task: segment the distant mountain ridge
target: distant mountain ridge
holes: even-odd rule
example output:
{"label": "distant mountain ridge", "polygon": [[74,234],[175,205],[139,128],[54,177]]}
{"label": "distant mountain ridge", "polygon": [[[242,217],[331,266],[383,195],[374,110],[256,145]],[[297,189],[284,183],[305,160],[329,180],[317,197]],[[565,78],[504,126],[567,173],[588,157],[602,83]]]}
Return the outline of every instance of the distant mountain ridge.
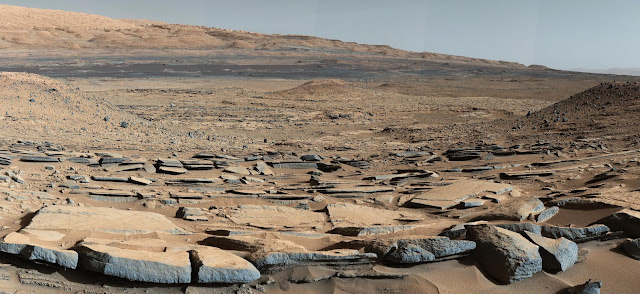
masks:
{"label": "distant mountain ridge", "polygon": [[448,62],[479,63],[498,66],[525,68],[521,63],[499,61],[425,52],[410,52],[383,45],[370,45],[298,35],[273,35],[200,26],[173,24],[149,20],[115,19],[103,16],[83,13],[5,5],[0,5],[0,49],[17,50],[32,50],[70,49],[74,50],[93,49],[191,49],[199,50],[214,49],[259,50],[325,50],[329,52],[338,52],[372,54],[409,57]]}

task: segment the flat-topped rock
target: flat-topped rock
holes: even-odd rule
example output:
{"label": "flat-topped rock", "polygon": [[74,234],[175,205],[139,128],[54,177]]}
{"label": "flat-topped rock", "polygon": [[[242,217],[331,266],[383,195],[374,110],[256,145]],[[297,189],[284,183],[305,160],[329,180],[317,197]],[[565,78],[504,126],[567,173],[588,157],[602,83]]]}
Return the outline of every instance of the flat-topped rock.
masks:
{"label": "flat-topped rock", "polygon": [[604,225],[595,225],[587,227],[566,227],[546,226],[542,226],[542,230],[541,234],[546,237],[555,239],[560,238],[565,238],[574,241],[579,241],[582,239],[588,238],[596,236],[601,236],[606,234],[610,232],[610,228]]}
{"label": "flat-topped rock", "polygon": [[532,215],[536,215],[544,210],[545,208],[544,204],[537,197],[519,197],[505,202],[494,209],[474,218],[474,220],[503,220],[522,221]]}
{"label": "flat-topped rock", "polygon": [[177,235],[190,234],[190,233],[176,226],[162,215],[156,213],[141,211],[132,211],[101,207],[59,206],[49,206],[39,210],[32,219],[26,229],[32,230],[53,231],[65,232],[68,231],[90,231],[127,235],[156,233]]}
{"label": "flat-topped rock", "polygon": [[16,255],[20,255],[30,260],[41,261],[59,265],[66,268],[75,269],[78,263],[78,254],[74,251],[52,246],[40,244],[28,236],[20,233],[13,232],[5,236],[0,244],[0,252],[3,252]]}
{"label": "flat-topped rock", "polygon": [[419,214],[411,212],[397,211],[382,209],[359,205],[343,203],[337,204],[329,204],[327,208],[330,220],[333,225],[337,227],[370,226],[379,226],[400,225],[423,219]]}
{"label": "flat-topped rock", "polygon": [[446,186],[437,187],[433,189],[418,195],[408,202],[409,204],[414,206],[433,207],[442,209],[446,209],[457,205],[462,201],[468,198],[476,196],[484,192],[488,192],[496,194],[501,194],[512,190],[514,188],[510,185],[485,181],[471,180],[461,180]]}
{"label": "flat-topped rock", "polygon": [[191,251],[191,255],[197,268],[197,282],[202,283],[223,283],[227,284],[236,283],[248,283],[260,278],[260,273],[251,263],[244,259],[226,251],[217,248],[201,246]]}
{"label": "flat-topped rock", "polygon": [[103,244],[90,242],[83,242],[77,250],[80,256],[80,264],[83,268],[111,276],[119,277],[132,281],[137,281],[170,284],[187,283],[191,282],[191,278],[192,268],[189,253],[185,251],[181,252],[156,252],[132,250],[114,247]]}
{"label": "flat-topped rock", "polygon": [[156,170],[159,172],[168,174],[177,175],[184,174],[188,172],[188,170],[184,168],[180,167],[161,166]]}
{"label": "flat-topped rock", "polygon": [[21,161],[26,162],[59,162],[58,158],[47,156],[24,156],[20,158]]}
{"label": "flat-topped rock", "polygon": [[239,167],[228,167],[223,170],[223,172],[232,173],[234,174],[249,175],[251,174],[247,168],[242,167],[238,166]]}
{"label": "flat-topped rock", "polygon": [[262,270],[268,270],[275,267],[279,269],[301,265],[321,265],[327,263],[345,265],[352,265],[372,263],[378,256],[374,253],[361,253],[357,250],[345,249],[339,249],[330,251],[310,251],[288,252],[272,252],[256,253],[249,256],[249,258],[256,267]]}
{"label": "flat-topped rock", "polygon": [[291,228],[308,227],[323,226],[325,222],[324,214],[310,211],[281,206],[253,205],[241,205],[236,208],[229,211],[228,218],[233,222],[237,224],[253,226],[263,228],[278,228],[284,227]]}
{"label": "flat-topped rock", "polygon": [[417,237],[374,242],[372,246],[373,251],[378,254],[379,258],[396,263],[419,263],[435,261],[437,259],[460,254],[468,253],[476,248],[475,242],[466,240],[452,240],[447,237],[432,236],[423,238]]}

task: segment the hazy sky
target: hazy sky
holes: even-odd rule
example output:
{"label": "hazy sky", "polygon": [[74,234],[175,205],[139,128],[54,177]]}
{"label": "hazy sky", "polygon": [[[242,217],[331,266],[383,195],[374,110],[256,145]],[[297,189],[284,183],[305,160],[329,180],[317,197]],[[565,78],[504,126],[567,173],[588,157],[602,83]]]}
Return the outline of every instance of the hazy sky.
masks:
{"label": "hazy sky", "polygon": [[596,69],[640,67],[640,1],[632,0],[367,0],[108,0],[0,0],[0,3],[41,8],[59,9],[98,14],[116,18],[142,18],[177,23],[202,25],[266,33],[303,34],[370,44],[385,44],[412,51],[426,51],[492,59],[514,61],[526,64],[541,64],[560,69],[588,68]]}

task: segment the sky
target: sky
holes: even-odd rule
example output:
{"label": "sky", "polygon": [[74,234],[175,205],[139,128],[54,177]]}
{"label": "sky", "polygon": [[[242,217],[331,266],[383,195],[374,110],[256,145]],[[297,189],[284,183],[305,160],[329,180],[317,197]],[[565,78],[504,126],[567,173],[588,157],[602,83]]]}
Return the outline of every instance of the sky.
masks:
{"label": "sky", "polygon": [[424,51],[517,62],[525,64],[540,64],[559,69],[585,69],[640,68],[640,1],[632,0],[394,0],[127,0],[0,0],[0,3],[39,8],[58,9],[104,15],[115,18],[141,18],[175,23],[199,25],[264,33],[301,34],[371,44],[383,44],[402,49],[420,52]]}

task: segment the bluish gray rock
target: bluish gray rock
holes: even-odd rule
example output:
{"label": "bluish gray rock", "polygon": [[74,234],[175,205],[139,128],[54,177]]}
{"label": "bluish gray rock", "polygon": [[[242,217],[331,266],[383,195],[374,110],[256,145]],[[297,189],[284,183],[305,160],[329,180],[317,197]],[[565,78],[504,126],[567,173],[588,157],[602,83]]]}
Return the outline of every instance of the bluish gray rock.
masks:
{"label": "bluish gray rock", "polygon": [[429,238],[405,239],[400,239],[388,245],[384,250],[384,259],[392,262],[401,263],[420,263],[433,261],[439,258],[470,252],[476,248],[475,242],[466,240],[451,240],[446,237],[431,237]]}
{"label": "bluish gray rock", "polygon": [[568,227],[542,226],[542,236],[555,239],[563,237],[572,241],[580,241],[580,239],[603,235],[607,234],[610,230],[607,226],[603,225],[594,225],[594,226],[578,228]]}
{"label": "bluish gray rock", "polygon": [[476,248],[473,254],[479,264],[490,276],[499,281],[507,284],[529,278],[534,274],[542,270],[542,259],[540,255],[538,246],[530,242],[520,234],[501,228],[485,224],[479,225],[466,226],[467,230],[467,239],[471,240],[476,242]]}
{"label": "bluish gray rock", "polygon": [[545,271],[554,273],[561,271],[565,271],[569,268],[574,265],[578,257],[578,247],[576,243],[565,238],[553,239],[548,238],[526,231],[522,234],[529,240],[540,247],[540,252],[543,262],[543,268]]}

